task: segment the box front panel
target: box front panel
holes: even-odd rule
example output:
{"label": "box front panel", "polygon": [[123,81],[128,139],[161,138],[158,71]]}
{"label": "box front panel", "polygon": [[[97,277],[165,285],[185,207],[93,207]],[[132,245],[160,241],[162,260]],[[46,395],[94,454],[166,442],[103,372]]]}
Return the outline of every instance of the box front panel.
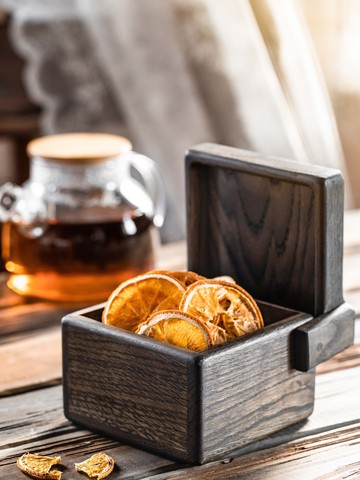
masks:
{"label": "box front panel", "polygon": [[102,324],[95,331],[71,321],[63,327],[64,357],[66,361],[64,367],[64,387],[65,415],[70,419],[100,432],[123,440],[141,447],[145,447],[159,453],[189,460],[194,451],[194,446],[197,415],[195,411],[196,404],[193,399],[195,382],[194,378],[193,363],[177,354],[176,350],[173,356],[166,355],[153,349],[145,348],[136,342],[109,334],[109,329],[101,331]]}
{"label": "box front panel", "polygon": [[292,330],[303,323],[301,317],[298,321],[271,327],[271,329],[249,338],[241,344],[213,354],[204,361],[202,375],[203,399],[201,420],[203,444],[202,461],[208,461],[217,458],[299,421],[310,415],[313,409],[314,397],[314,384],[315,374],[314,370],[304,373],[293,369],[290,363],[291,355],[291,344],[290,335]]}

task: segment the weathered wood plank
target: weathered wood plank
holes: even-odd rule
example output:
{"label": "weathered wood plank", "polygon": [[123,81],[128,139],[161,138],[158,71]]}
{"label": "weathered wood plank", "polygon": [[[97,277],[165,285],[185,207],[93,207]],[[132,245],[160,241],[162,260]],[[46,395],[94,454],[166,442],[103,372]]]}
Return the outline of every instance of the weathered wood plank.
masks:
{"label": "weathered wood plank", "polygon": [[86,430],[80,429],[68,421],[63,415],[62,402],[62,388],[58,386],[6,398],[0,399],[0,429],[2,433],[0,440],[0,478],[14,478],[18,470],[16,466],[16,459],[23,453],[29,451],[52,455],[63,455],[62,464],[69,470],[68,475],[73,468],[73,462],[81,461],[93,453],[104,450],[114,457],[121,470],[121,478],[144,478],[141,472],[151,471],[155,473],[174,464],[168,460],[156,456],[144,451],[138,450],[113,440],[99,436]]}
{"label": "weathered wood plank", "polygon": [[10,456],[13,449],[17,452],[27,448],[30,443],[45,437],[49,438],[57,432],[61,432],[65,427],[68,428],[69,423],[62,414],[62,390],[60,386],[56,386],[38,390],[0,399],[0,428],[1,432],[0,441],[0,459],[5,458],[9,454]]}
{"label": "weathered wood plank", "polygon": [[[54,448],[51,454],[62,455],[61,468],[64,472],[64,479],[81,480],[80,475],[75,473],[74,467],[74,463],[83,461],[92,454],[103,450],[115,460],[115,468],[109,480],[123,479],[134,480],[146,479],[152,476],[177,469],[179,465],[174,464],[168,460],[160,457],[157,457],[147,452],[134,449],[125,445],[119,447],[113,448],[108,444],[89,437],[78,450],[76,453],[69,454],[67,450],[62,448]],[[1,478],[12,479],[19,478],[19,471],[16,465],[16,457],[10,459],[7,463],[0,467],[0,472]],[[50,450],[39,450],[39,453],[47,454]],[[81,439],[74,439],[73,444],[81,443]]]}
{"label": "weathered wood plank", "polygon": [[0,397],[29,389],[34,389],[48,385],[60,383],[62,374],[61,367],[61,333],[60,328],[53,328],[35,336],[31,335],[16,342],[4,345],[0,345],[0,374],[1,378],[0,389]]}
{"label": "weathered wood plank", "polygon": [[38,302],[34,303],[27,303],[0,310],[0,339],[3,344],[7,335],[23,334],[25,332],[41,330],[51,326],[60,326],[60,321],[63,316],[76,309],[82,308],[81,304],[76,306],[72,305],[62,304],[58,305],[44,302]]}
{"label": "weathered wood plank", "polygon": [[298,440],[294,442],[243,456],[192,468],[188,468],[170,473],[146,477],[150,480],[165,480],[175,479],[179,480],[232,479],[243,478],[247,480],[306,480],[356,479],[360,478],[359,445],[360,423],[355,425]]}
{"label": "weathered wood plank", "polygon": [[[16,458],[26,451],[40,451],[44,453],[64,454],[69,462],[76,461],[87,452],[111,448],[117,460],[126,473],[123,478],[149,478],[151,471],[160,475],[159,480],[163,478],[171,478],[169,471],[178,469],[178,465],[162,458],[130,447],[126,447],[120,443],[77,428],[65,419],[62,408],[62,393],[60,385],[0,399],[0,429],[2,433],[0,440],[0,476],[16,472],[14,462]],[[307,422],[293,426],[241,450],[231,457],[234,458],[241,453],[245,453],[266,448],[273,448],[281,444],[275,452],[280,452],[287,461],[294,452],[305,450],[316,456],[316,449],[321,450],[325,448],[326,454],[332,456],[333,450],[326,450],[332,437],[339,447],[350,441],[351,431],[354,427],[357,436],[360,432],[360,382],[360,366],[341,372],[336,371],[316,377],[316,381],[314,413],[310,416]],[[238,468],[254,461],[255,468],[259,462],[260,473],[265,463],[272,455],[271,451],[265,455],[261,452],[251,453],[250,460],[243,456],[234,461]],[[224,465],[221,461],[212,463],[218,467],[217,476],[211,477],[209,469],[205,471],[208,475],[202,478],[220,478]],[[290,441],[296,441],[295,450],[292,446],[281,445]],[[160,469],[165,467],[168,477],[161,477]],[[308,437],[317,436],[314,444],[307,442]],[[274,464],[273,468],[285,460],[280,456]],[[141,468],[138,462],[138,457],[144,461]],[[192,469],[188,475],[180,478],[191,478]],[[336,434],[340,431],[339,440]],[[202,466],[198,472],[204,471]],[[301,478],[317,478],[305,476]],[[135,470],[138,476],[133,476]]]}

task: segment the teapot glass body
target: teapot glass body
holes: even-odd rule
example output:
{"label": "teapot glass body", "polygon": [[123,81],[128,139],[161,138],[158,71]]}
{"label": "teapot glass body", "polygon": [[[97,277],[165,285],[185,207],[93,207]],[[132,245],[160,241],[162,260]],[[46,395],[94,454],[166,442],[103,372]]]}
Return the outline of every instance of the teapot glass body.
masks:
{"label": "teapot glass body", "polygon": [[92,302],[103,301],[119,283],[133,276],[154,268],[157,227],[161,226],[164,214],[164,192],[159,173],[153,161],[146,157],[132,152],[130,143],[122,137],[99,134],[61,134],[31,141],[28,150],[31,159],[29,180],[21,187],[6,183],[0,190],[0,216],[3,222],[2,233],[2,256],[9,275],[8,286],[18,293],[57,301],[76,302]]}

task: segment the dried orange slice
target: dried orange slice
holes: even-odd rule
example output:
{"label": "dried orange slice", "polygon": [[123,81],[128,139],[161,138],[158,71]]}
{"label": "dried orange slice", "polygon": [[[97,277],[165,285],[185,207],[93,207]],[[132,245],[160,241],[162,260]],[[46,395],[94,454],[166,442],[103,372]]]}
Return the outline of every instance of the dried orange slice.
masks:
{"label": "dried orange slice", "polygon": [[61,462],[61,456],[54,457],[46,456],[36,453],[32,454],[28,453],[21,456],[17,461],[17,465],[20,470],[30,476],[37,479],[52,480],[60,480],[61,478],[62,472],[58,470],[51,470],[52,466],[53,466]]}
{"label": "dried orange slice", "polygon": [[204,321],[211,331],[214,343],[217,344],[227,340],[232,339],[244,334],[253,332],[264,327],[262,316],[258,307],[255,301],[250,294],[239,286],[231,283],[217,280],[205,280],[194,283],[187,289],[180,303],[179,309],[192,315]]}
{"label": "dried orange slice", "polygon": [[152,313],[156,311],[168,309],[177,309],[185,289],[176,279],[169,275],[157,273],[147,273],[128,280],[120,284],[111,294],[105,306],[102,317],[103,323],[128,330],[135,331],[138,325],[144,321]]}
{"label": "dried orange slice", "polygon": [[146,321],[140,324],[136,332],[141,335],[145,335],[155,339],[164,341],[173,345],[196,351],[204,350],[213,344],[212,340],[211,333],[206,325],[195,317],[189,314],[176,310],[154,312]]}
{"label": "dried orange slice", "polygon": [[80,472],[85,473],[91,478],[95,478],[96,480],[100,480],[110,475],[114,468],[115,462],[111,457],[104,453],[100,452],[92,456],[88,459],[80,463],[75,463],[75,467],[76,471]]}
{"label": "dried orange slice", "polygon": [[172,276],[177,280],[186,288],[197,281],[199,281],[204,279],[206,278],[194,272],[190,271],[175,271],[168,273]]}
{"label": "dried orange slice", "polygon": [[221,281],[225,281],[229,283],[236,284],[236,282],[231,276],[225,275],[221,275],[223,276],[218,276],[213,278],[212,280]]}
{"label": "dried orange slice", "polygon": [[190,271],[175,271],[159,270],[155,270],[150,273],[155,273],[164,274],[168,275],[174,278],[185,288],[186,288],[197,281],[206,279],[202,276],[194,272]]}

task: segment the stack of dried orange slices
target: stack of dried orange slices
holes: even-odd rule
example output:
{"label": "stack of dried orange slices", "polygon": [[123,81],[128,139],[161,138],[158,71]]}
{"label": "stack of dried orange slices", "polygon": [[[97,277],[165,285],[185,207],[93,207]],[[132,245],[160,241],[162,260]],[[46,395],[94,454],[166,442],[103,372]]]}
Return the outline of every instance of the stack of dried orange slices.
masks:
{"label": "stack of dried orange slices", "polygon": [[102,318],[103,323],[125,329],[185,348],[197,351],[203,350],[211,346],[220,344],[236,337],[264,328],[263,318],[255,301],[249,293],[235,283],[231,277],[219,277],[210,280],[190,271],[163,271],[157,270],[135,277],[120,284],[111,294],[106,303]]}

